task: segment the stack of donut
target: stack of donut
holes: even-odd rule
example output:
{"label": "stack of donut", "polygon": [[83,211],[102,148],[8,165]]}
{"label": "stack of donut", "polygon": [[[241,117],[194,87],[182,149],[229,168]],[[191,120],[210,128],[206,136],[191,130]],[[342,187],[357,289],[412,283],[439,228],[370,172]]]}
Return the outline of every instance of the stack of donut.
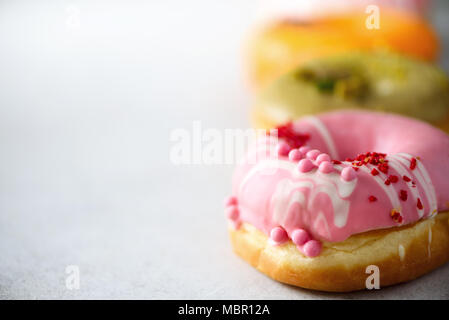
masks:
{"label": "stack of donut", "polygon": [[258,89],[258,98],[251,115],[254,127],[267,129],[267,134],[258,139],[235,169],[231,196],[225,200],[225,211],[234,252],[269,277],[284,283],[322,291],[347,292],[366,288],[367,268],[374,266],[379,270],[381,287],[412,280],[449,261],[449,137],[445,132],[449,132],[449,81],[446,75],[430,62],[437,56],[438,42],[432,30],[423,18],[408,12],[381,8],[382,30],[371,34],[360,25],[365,22],[360,12],[303,21],[281,20],[258,33],[251,43],[251,67],[253,82]]}

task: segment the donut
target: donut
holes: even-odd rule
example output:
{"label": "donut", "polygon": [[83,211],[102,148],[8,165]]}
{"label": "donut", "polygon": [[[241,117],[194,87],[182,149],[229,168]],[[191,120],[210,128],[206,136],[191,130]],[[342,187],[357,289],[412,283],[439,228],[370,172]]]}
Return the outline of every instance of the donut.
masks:
{"label": "donut", "polygon": [[231,196],[225,201],[225,211],[229,224],[229,232],[234,251],[261,272],[278,281],[300,287],[322,291],[343,292],[360,290],[366,288],[367,268],[374,266],[379,269],[381,287],[412,280],[436,268],[449,260],[449,137],[442,131],[424,122],[402,116],[376,112],[347,110],[306,117],[283,125],[259,138],[249,150],[234,172]]}
{"label": "donut", "polygon": [[369,51],[376,50],[380,48],[428,61],[434,61],[438,58],[439,44],[436,34],[433,29],[423,18],[418,15],[404,10],[382,7],[379,16],[379,29],[367,29],[366,22],[368,15],[363,11],[357,10],[329,15],[324,17],[313,17],[307,19],[303,17],[287,17],[283,19],[279,18],[275,21],[256,29],[249,38],[247,50],[247,62],[250,80],[255,89],[262,88],[278,77],[310,59],[354,51],[354,50]]}
{"label": "donut", "polygon": [[369,53],[354,52],[310,61],[282,76],[260,92],[254,107],[251,112],[252,121],[256,127],[270,128],[295,119],[305,115],[331,111],[338,109],[360,109],[391,112],[413,117],[426,121],[446,131],[449,127],[449,80],[445,73],[434,65],[396,54],[384,52],[373,52]]}

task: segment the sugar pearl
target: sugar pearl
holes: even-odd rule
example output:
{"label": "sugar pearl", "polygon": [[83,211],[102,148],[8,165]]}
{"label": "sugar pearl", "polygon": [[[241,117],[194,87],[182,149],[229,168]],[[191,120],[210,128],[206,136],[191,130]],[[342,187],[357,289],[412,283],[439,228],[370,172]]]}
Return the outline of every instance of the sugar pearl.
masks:
{"label": "sugar pearl", "polygon": [[291,148],[286,142],[280,141],[276,148],[276,150],[278,155],[281,156],[286,156],[288,155]]}
{"label": "sugar pearl", "polygon": [[355,170],[351,167],[347,167],[342,170],[341,175],[342,179],[346,181],[351,181],[355,179],[357,175]]}
{"label": "sugar pearl", "polygon": [[320,151],[315,149],[315,150],[308,151],[306,155],[307,157],[308,158],[312,160],[316,160],[317,158],[321,153]]}
{"label": "sugar pearl", "polygon": [[315,166],[311,160],[309,159],[303,159],[299,161],[298,168],[299,171],[305,173],[311,171]]}
{"label": "sugar pearl", "polygon": [[331,173],[334,169],[333,165],[328,161],[324,161],[319,164],[319,171],[323,173]]}
{"label": "sugar pearl", "polygon": [[304,147],[300,147],[299,150],[301,153],[305,154],[312,149],[310,148],[312,147],[306,146],[302,146]]}
{"label": "sugar pearl", "polygon": [[318,256],[321,252],[322,247],[321,242],[320,242],[316,240],[311,240],[307,242],[306,242],[303,248],[303,252],[306,256],[310,257],[314,257]]}
{"label": "sugar pearl", "polygon": [[288,236],[286,231],[281,227],[276,227],[272,229],[270,233],[270,236],[273,241],[277,243],[282,243],[288,240]]}
{"label": "sugar pearl", "polygon": [[291,235],[293,243],[294,243],[299,246],[304,244],[305,243],[310,240],[310,237],[308,233],[303,229],[295,229],[292,233],[292,235]]}
{"label": "sugar pearl", "polygon": [[237,207],[235,206],[230,206],[232,207],[228,207],[225,211],[227,217],[232,220],[237,220],[239,217],[239,211]]}
{"label": "sugar pearl", "polygon": [[331,160],[329,155],[324,153],[320,154],[316,159],[316,164],[318,165],[323,162],[326,161],[330,162]]}
{"label": "sugar pearl", "polygon": [[231,196],[227,197],[224,201],[224,206],[226,207],[233,206],[237,204],[237,198],[233,196]]}

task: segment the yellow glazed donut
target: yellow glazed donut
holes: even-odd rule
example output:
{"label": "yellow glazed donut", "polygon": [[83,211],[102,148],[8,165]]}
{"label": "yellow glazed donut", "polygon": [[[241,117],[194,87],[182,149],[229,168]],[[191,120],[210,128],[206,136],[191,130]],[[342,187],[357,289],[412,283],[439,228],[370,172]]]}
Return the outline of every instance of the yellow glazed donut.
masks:
{"label": "yellow glazed donut", "polygon": [[357,11],[309,20],[296,21],[291,19],[274,23],[255,32],[250,41],[248,52],[248,62],[251,81],[257,89],[263,87],[284,73],[311,59],[357,50],[368,51],[381,48],[429,61],[433,61],[438,57],[439,45],[438,40],[433,30],[426,21],[414,14],[388,8],[380,8],[380,29],[367,29],[366,24],[367,14]]}

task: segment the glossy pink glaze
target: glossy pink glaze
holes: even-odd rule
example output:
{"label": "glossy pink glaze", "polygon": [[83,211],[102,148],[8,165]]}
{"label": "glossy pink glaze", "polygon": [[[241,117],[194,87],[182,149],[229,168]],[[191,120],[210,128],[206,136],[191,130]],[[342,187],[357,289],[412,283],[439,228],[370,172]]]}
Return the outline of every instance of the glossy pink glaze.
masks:
{"label": "glossy pink glaze", "polygon": [[[333,164],[332,173],[328,169],[318,169],[314,159],[321,159],[317,152],[307,159],[296,161],[289,160],[288,156],[273,156],[267,150],[276,143],[269,139],[257,144],[235,171],[233,182],[233,195],[237,199],[239,211],[239,222],[248,222],[268,235],[274,227],[282,227],[290,238],[299,242],[309,240],[304,244],[298,245],[298,249],[311,258],[321,251],[321,242],[312,240],[336,242],[343,241],[353,234],[412,223],[449,208],[449,136],[425,123],[403,117],[381,113],[346,111],[325,114],[315,117],[303,118],[293,124],[297,131],[311,135],[305,146],[299,149],[302,154],[316,150],[326,153],[333,159],[341,160],[341,164]],[[356,172],[351,168],[352,164],[343,160],[367,152],[386,153],[390,166],[388,174],[380,172],[376,177],[371,174],[371,165],[363,166]],[[401,223],[393,220],[390,214],[392,209],[398,210],[403,218]],[[401,177],[396,183],[384,184],[390,174]],[[415,171],[409,168],[412,157],[419,157]],[[399,197],[400,190],[406,190],[408,194],[407,201],[402,201]],[[417,206],[418,197],[424,206],[421,211]],[[413,181],[407,182],[401,178],[407,175]],[[369,196],[374,196],[378,200],[370,202]]]}

